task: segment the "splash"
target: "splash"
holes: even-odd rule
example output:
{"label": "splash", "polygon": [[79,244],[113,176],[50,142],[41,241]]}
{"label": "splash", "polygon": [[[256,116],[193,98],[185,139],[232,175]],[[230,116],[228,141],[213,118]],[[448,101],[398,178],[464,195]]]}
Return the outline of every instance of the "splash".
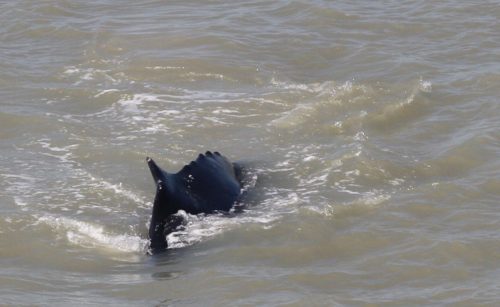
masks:
{"label": "splash", "polygon": [[226,214],[214,215],[192,215],[188,214],[183,211],[179,211],[177,214],[183,217],[187,224],[176,231],[169,234],[167,238],[169,248],[183,248],[207,240],[212,239],[221,234],[235,229],[240,228],[244,225],[259,225],[264,228],[270,227],[275,222],[281,218],[276,212],[271,212],[268,214],[259,213],[258,215],[254,214],[224,215]]}
{"label": "splash", "polygon": [[101,248],[124,252],[143,252],[145,249],[148,241],[134,234],[114,234],[111,232],[106,230],[103,226],[96,224],[65,217],[44,216],[39,218],[38,223],[46,224],[59,234],[64,235],[69,242],[76,245],[88,248]]}

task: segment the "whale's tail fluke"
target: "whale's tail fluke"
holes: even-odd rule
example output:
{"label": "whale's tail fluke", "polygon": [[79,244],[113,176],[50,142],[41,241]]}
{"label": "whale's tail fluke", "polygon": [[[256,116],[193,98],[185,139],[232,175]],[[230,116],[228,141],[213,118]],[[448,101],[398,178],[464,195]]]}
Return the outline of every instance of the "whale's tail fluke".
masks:
{"label": "whale's tail fluke", "polygon": [[167,243],[165,235],[165,224],[170,214],[174,211],[173,208],[169,208],[169,192],[166,183],[168,174],[163,170],[148,156],[146,160],[156,185],[156,192],[150,224],[149,231],[149,235],[151,243],[150,246],[150,252],[155,253],[167,248]]}
{"label": "whale's tail fluke", "polygon": [[[152,215],[149,228],[150,248],[150,253],[156,253],[167,248],[167,244],[165,232],[165,221],[167,217],[164,211],[165,211],[162,205],[162,203],[167,201],[166,196],[167,198],[166,188],[164,184],[161,180],[157,180],[157,189],[153,207]],[[151,167],[150,161],[153,161],[150,159],[148,159],[148,163]],[[155,176],[152,170],[153,176],[154,178]],[[155,166],[154,162],[152,162]]]}
{"label": "whale's tail fluke", "polygon": [[146,160],[148,164],[149,168],[156,184],[159,181],[166,181],[165,171],[162,170],[154,161],[154,160],[149,157],[147,157]]}
{"label": "whale's tail fluke", "polygon": [[228,212],[238,201],[242,190],[240,179],[241,175],[241,166],[232,163],[218,152],[206,152],[206,154],[200,154],[197,159],[185,166],[178,173],[168,173],[161,168],[149,157],[146,160],[156,185],[156,193],[153,205],[149,230],[150,246],[150,251],[154,253],[164,250],[168,247],[166,236],[182,224],[183,219],[176,214],[180,209],[190,214],[211,213],[218,211]]}

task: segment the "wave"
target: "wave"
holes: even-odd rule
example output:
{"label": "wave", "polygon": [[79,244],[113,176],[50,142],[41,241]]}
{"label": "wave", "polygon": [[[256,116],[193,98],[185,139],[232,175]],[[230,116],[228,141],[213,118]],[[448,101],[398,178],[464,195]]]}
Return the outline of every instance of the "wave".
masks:
{"label": "wave", "polygon": [[378,130],[384,132],[390,129],[394,129],[426,113],[430,101],[425,97],[432,92],[432,82],[421,79],[415,84],[411,85],[410,94],[400,100],[391,101],[391,93],[388,97],[387,89],[370,85],[347,82],[339,84],[330,81],[321,83],[301,84],[272,80],[271,84],[282,90],[293,91],[299,99],[297,104],[270,122],[271,126],[283,129],[294,130],[298,129],[308,133],[339,135],[354,135],[365,130]]}
{"label": "wave", "polygon": [[106,230],[104,226],[95,223],[85,222],[66,217],[43,216],[38,219],[38,223],[42,223],[49,226],[60,235],[64,236],[70,243],[89,248],[100,248],[123,252],[145,252],[148,241],[137,235],[131,234],[115,234],[110,231]]}
{"label": "wave", "polygon": [[[236,227],[253,224],[262,227],[270,227],[288,214],[296,214],[302,207],[327,213],[332,207],[336,213],[349,208],[371,208],[384,203],[396,192],[409,187],[413,170],[398,164],[398,160],[390,161],[380,157],[381,149],[371,143],[372,136],[385,132],[378,123],[388,121],[390,125],[399,125],[400,117],[410,113],[404,122],[413,117],[411,108],[425,108],[429,103],[425,96],[432,92],[432,83],[421,80],[414,85],[409,94],[392,94],[388,97],[404,96],[400,99],[387,100],[387,88],[353,82],[329,82],[305,84],[280,81],[274,77],[259,93],[248,93],[170,88],[160,92],[143,92],[128,94],[116,87],[96,91],[94,95],[97,99],[111,98],[111,103],[97,112],[79,115],[69,114],[61,119],[67,124],[88,127],[105,123],[114,127],[108,138],[95,137],[86,142],[82,139],[60,142],[47,138],[36,139],[28,145],[34,154],[56,159],[60,169],[51,171],[58,180],[58,192],[51,186],[47,192],[36,192],[42,204],[42,220],[65,234],[66,239],[75,244],[100,248],[108,244],[114,249],[135,252],[144,247],[144,229],[151,205],[151,200],[127,185],[105,178],[80,160],[89,155],[84,151],[92,148],[99,150],[109,145],[126,146],[132,141],[136,147],[157,148],[157,138],[144,137],[151,134],[169,136],[169,142],[176,143],[175,131],[181,135],[190,129],[202,129],[235,125],[241,128],[241,123],[246,119],[255,125],[254,118],[258,117],[265,125],[257,127],[264,142],[277,145],[273,147],[273,157],[278,157],[273,165],[260,165],[257,191],[262,195],[251,201],[249,209],[239,216],[193,216],[183,213],[188,224],[168,236],[169,244],[174,249],[212,238]],[[123,219],[124,223],[144,223],[125,236],[105,229],[109,219],[118,220]],[[18,197],[17,202],[24,207],[33,207],[31,196],[36,193],[33,188],[27,197]],[[108,154],[115,158],[115,149],[100,153],[99,159]],[[118,227],[122,233],[131,230],[122,225]],[[92,216],[96,217],[92,223],[82,221]],[[69,217],[61,212],[74,212],[76,216]],[[83,73],[69,70],[67,74]],[[325,141],[315,144],[314,139]]]}

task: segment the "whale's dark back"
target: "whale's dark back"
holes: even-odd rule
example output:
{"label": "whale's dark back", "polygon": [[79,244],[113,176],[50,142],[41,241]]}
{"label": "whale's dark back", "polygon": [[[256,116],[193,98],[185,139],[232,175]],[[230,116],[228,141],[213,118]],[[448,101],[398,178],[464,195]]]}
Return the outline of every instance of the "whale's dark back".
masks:
{"label": "whale's dark back", "polygon": [[175,175],[177,181],[176,188],[185,188],[184,193],[191,195],[187,202],[185,201],[181,202],[181,209],[193,214],[204,213],[209,213],[219,210],[228,212],[237,200],[240,194],[241,186],[237,178],[235,167],[230,163],[228,159],[216,152],[214,153],[208,152],[204,155],[200,154],[196,160],[187,165]]}
{"label": "whale's dark back", "polygon": [[196,160],[185,166],[178,173],[170,174],[161,169],[151,158],[147,160],[157,187],[150,227],[151,249],[163,249],[167,247],[165,237],[172,229],[168,225],[172,215],[178,211],[183,210],[190,214],[209,213],[216,211],[229,211],[238,200],[241,194],[241,183],[239,178],[240,168],[218,152],[208,151],[204,154],[200,154]]}

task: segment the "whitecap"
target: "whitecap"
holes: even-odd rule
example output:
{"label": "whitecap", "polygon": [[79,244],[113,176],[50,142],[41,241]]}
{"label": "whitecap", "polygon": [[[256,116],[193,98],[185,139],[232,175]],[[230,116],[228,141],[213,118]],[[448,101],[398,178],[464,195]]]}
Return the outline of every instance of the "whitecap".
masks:
{"label": "whitecap", "polygon": [[56,231],[64,234],[69,242],[73,244],[88,248],[105,248],[123,252],[141,252],[145,250],[148,241],[134,234],[114,234],[106,230],[102,225],[86,222],[64,217],[44,216],[38,219],[38,223],[43,223],[48,225]]}
{"label": "whitecap", "polygon": [[94,98],[97,98],[108,93],[115,92],[119,92],[119,90],[117,89],[106,89],[108,90],[103,90],[98,93],[99,94],[94,95]]}
{"label": "whitecap", "polygon": [[104,180],[100,180],[99,182],[99,186],[112,191],[117,194],[125,197],[131,200],[136,203],[144,203],[144,201],[140,196],[133,192],[124,188],[121,182],[117,184],[113,184],[108,182]]}

